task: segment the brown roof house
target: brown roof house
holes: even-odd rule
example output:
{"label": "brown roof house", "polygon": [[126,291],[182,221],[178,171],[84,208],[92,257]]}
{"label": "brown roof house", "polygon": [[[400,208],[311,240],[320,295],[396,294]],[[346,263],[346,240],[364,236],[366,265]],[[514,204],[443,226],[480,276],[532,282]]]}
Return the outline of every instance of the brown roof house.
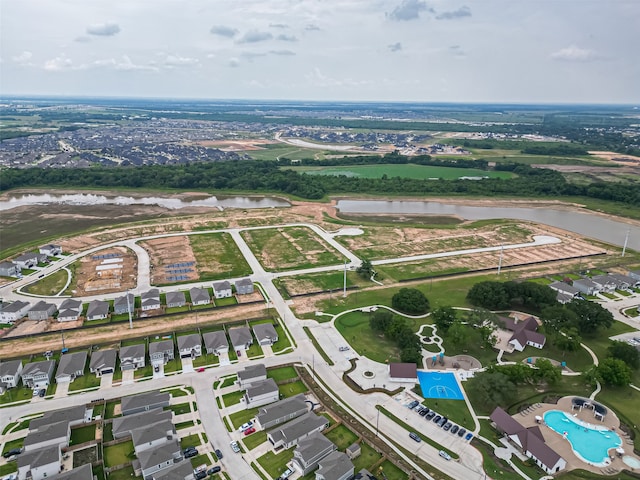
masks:
{"label": "brown roof house", "polygon": [[415,363],[389,363],[389,372],[390,380],[394,382],[408,382],[415,383],[417,380],[417,367]]}
{"label": "brown roof house", "polygon": [[519,447],[526,456],[530,458],[541,468],[548,474],[554,474],[562,470],[566,467],[566,461],[554,450],[547,445],[541,432],[538,426],[527,428],[523,426],[500,407],[496,407],[490,417],[496,429],[506,435],[510,441]]}
{"label": "brown roof house", "polygon": [[544,335],[537,332],[538,324],[534,317],[529,316],[523,320],[519,320],[516,315],[516,318],[506,317],[499,317],[504,323],[506,330],[513,332],[513,334],[508,343],[516,350],[523,351],[526,346],[529,345],[539,349],[543,348],[546,342],[546,338]]}

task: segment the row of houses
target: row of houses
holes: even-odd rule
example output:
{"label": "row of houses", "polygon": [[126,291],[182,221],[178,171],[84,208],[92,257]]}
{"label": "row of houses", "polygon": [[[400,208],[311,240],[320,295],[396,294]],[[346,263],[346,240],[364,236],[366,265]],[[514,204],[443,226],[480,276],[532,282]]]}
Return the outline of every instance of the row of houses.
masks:
{"label": "row of houses", "polygon": [[0,263],[0,276],[9,277],[20,277],[22,269],[31,269],[42,263],[47,263],[50,257],[62,255],[62,249],[60,245],[49,244],[40,247],[38,252],[28,252],[10,261],[4,261]]}
{"label": "row of houses", "polygon": [[568,281],[555,281],[548,286],[557,292],[557,300],[561,303],[567,303],[576,298],[581,298],[582,295],[587,295],[594,296],[603,293],[612,293],[618,290],[627,291],[632,288],[640,288],[640,270],[629,271],[627,275],[614,273],[599,275],[572,280],[570,284]]}
{"label": "row of houses", "polygon": [[[0,323],[12,324],[26,316],[31,320],[41,321],[57,315],[58,322],[75,321],[81,317],[83,310],[83,305],[80,300],[72,299],[65,299],[59,307],[52,303],[41,301],[32,306],[29,302],[18,301],[0,305]],[[116,315],[133,313],[135,308],[135,298],[133,294],[129,293],[114,299],[112,310],[109,302],[101,300],[92,300],[87,307],[85,318],[89,321],[107,319],[111,311]],[[141,310],[144,312],[161,309],[163,306],[159,289],[154,288],[141,295]],[[212,299],[208,289],[204,288],[194,287],[189,290],[192,306],[208,305],[212,303]],[[165,293],[166,300],[164,304],[167,308],[182,307],[187,305],[185,292],[177,291]],[[215,299],[233,297],[233,289],[229,281],[213,282],[213,292]],[[254,284],[248,277],[235,281],[236,294],[241,295],[254,293]]]}

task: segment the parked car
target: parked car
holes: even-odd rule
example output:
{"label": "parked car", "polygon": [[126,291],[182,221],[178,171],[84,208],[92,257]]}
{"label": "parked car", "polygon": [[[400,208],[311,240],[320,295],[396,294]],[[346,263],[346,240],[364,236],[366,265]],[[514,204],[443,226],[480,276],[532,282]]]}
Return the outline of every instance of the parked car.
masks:
{"label": "parked car", "polygon": [[239,427],[239,431],[244,431],[252,427],[253,426],[253,422],[251,421],[248,422],[243,424]]}
{"label": "parked car", "polygon": [[245,436],[249,435],[256,432],[256,429],[254,427],[250,427],[243,432]]}
{"label": "parked car", "polygon": [[465,435],[466,431],[467,430],[463,428],[459,428],[461,429],[457,432],[457,434],[459,437],[463,437]]}
{"label": "parked car", "polygon": [[187,454],[188,452],[195,451],[197,452],[197,448],[192,446],[191,447],[187,447],[184,449],[183,450],[183,454]]}
{"label": "parked car", "polygon": [[341,346],[340,348],[339,346],[339,351],[341,352],[348,351],[349,349],[349,347],[345,346]]}
{"label": "parked car", "polygon": [[449,431],[451,429],[452,425],[452,423],[451,422],[447,422],[442,428],[445,430],[443,431]]}
{"label": "parked car", "polygon": [[195,480],[202,480],[207,477],[207,472],[205,471],[199,471],[201,472],[194,473],[194,476]]}
{"label": "parked car", "polygon": [[441,428],[445,426],[448,421],[448,418],[446,417],[442,417],[442,419],[438,422],[438,426],[441,427]]}
{"label": "parked car", "polygon": [[201,367],[197,369],[197,373],[198,372],[200,373],[205,372],[205,368],[203,367]]}
{"label": "parked car", "polygon": [[44,397],[46,393],[46,389],[40,389],[38,393],[38,396],[42,398],[43,397]]}
{"label": "parked car", "polygon": [[436,415],[433,419],[433,422],[437,424],[441,421],[442,417],[440,415]]}
{"label": "parked car", "polygon": [[222,459],[223,458],[223,454],[222,454],[221,450],[217,449],[215,449],[215,455],[216,455],[218,459]]}
{"label": "parked car", "polygon": [[465,436],[465,440],[469,441],[470,440],[473,438],[473,434],[470,432]]}
{"label": "parked car", "polygon": [[154,368],[154,372],[158,373],[160,370],[160,369],[159,365],[155,365]]}
{"label": "parked car", "polygon": [[23,452],[21,448],[14,448],[4,453],[3,456],[5,458],[9,458],[15,455],[18,455]]}
{"label": "parked car", "polygon": [[1,480],[17,480],[17,474],[13,473],[3,477],[3,479]]}
{"label": "parked car", "polygon": [[434,416],[435,418],[436,412],[432,410],[428,412],[425,418],[428,420],[434,419],[433,418]]}
{"label": "parked car", "polygon": [[184,453],[184,457],[186,458],[190,458],[194,457],[198,455],[198,451],[195,449],[191,450],[189,450]]}
{"label": "parked car", "polygon": [[410,409],[414,409],[415,408],[419,405],[419,401],[415,400],[408,404],[408,408]]}
{"label": "parked car", "polygon": [[409,434],[410,438],[411,438],[415,441],[419,443],[420,441],[421,443],[421,437],[417,434],[414,432],[410,432]]}
{"label": "parked car", "polygon": [[234,452],[235,453],[236,453],[240,452],[240,448],[237,442],[236,441],[232,441],[230,444],[231,447]]}
{"label": "parked car", "polygon": [[215,466],[206,471],[207,475],[212,475],[221,471],[221,467],[219,466]]}
{"label": "parked car", "polygon": [[442,450],[440,450],[439,453],[440,456],[446,460],[451,460],[451,456],[446,452]]}
{"label": "parked car", "polygon": [[456,434],[458,431],[460,427],[456,425],[453,425],[451,429],[451,433],[454,434]]}
{"label": "parked car", "polygon": [[424,408],[418,413],[423,417],[427,415],[429,411],[429,409],[425,407],[426,408]]}

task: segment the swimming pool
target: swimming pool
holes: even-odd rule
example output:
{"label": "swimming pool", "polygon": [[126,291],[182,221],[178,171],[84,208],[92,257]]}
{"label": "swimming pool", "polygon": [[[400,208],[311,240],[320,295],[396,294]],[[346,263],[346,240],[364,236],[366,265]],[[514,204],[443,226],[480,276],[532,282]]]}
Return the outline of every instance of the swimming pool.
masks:
{"label": "swimming pool", "polygon": [[602,426],[588,424],[564,412],[556,410],[551,410],[544,413],[544,421],[550,428],[567,439],[570,443],[575,454],[582,460],[596,466],[604,466],[608,464],[609,457],[608,453],[609,449],[616,448],[622,444],[620,437],[614,432],[609,430]]}

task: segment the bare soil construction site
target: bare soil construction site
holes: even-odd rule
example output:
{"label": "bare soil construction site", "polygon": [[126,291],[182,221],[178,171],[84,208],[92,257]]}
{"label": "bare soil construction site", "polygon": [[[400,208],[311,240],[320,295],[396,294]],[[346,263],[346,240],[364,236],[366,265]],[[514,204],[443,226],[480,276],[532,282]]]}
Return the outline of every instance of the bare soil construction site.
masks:
{"label": "bare soil construction site", "polygon": [[186,236],[171,236],[143,241],[139,243],[149,254],[151,271],[151,283],[155,285],[161,285],[170,283],[181,282],[197,281],[199,278],[196,265],[196,259],[191,248],[189,240]]}
{"label": "bare soil construction site", "polygon": [[101,293],[109,293],[125,291],[136,286],[137,257],[130,249],[123,247],[112,247],[84,257],[71,267],[72,279],[69,289],[71,294],[75,296],[95,295]]}

